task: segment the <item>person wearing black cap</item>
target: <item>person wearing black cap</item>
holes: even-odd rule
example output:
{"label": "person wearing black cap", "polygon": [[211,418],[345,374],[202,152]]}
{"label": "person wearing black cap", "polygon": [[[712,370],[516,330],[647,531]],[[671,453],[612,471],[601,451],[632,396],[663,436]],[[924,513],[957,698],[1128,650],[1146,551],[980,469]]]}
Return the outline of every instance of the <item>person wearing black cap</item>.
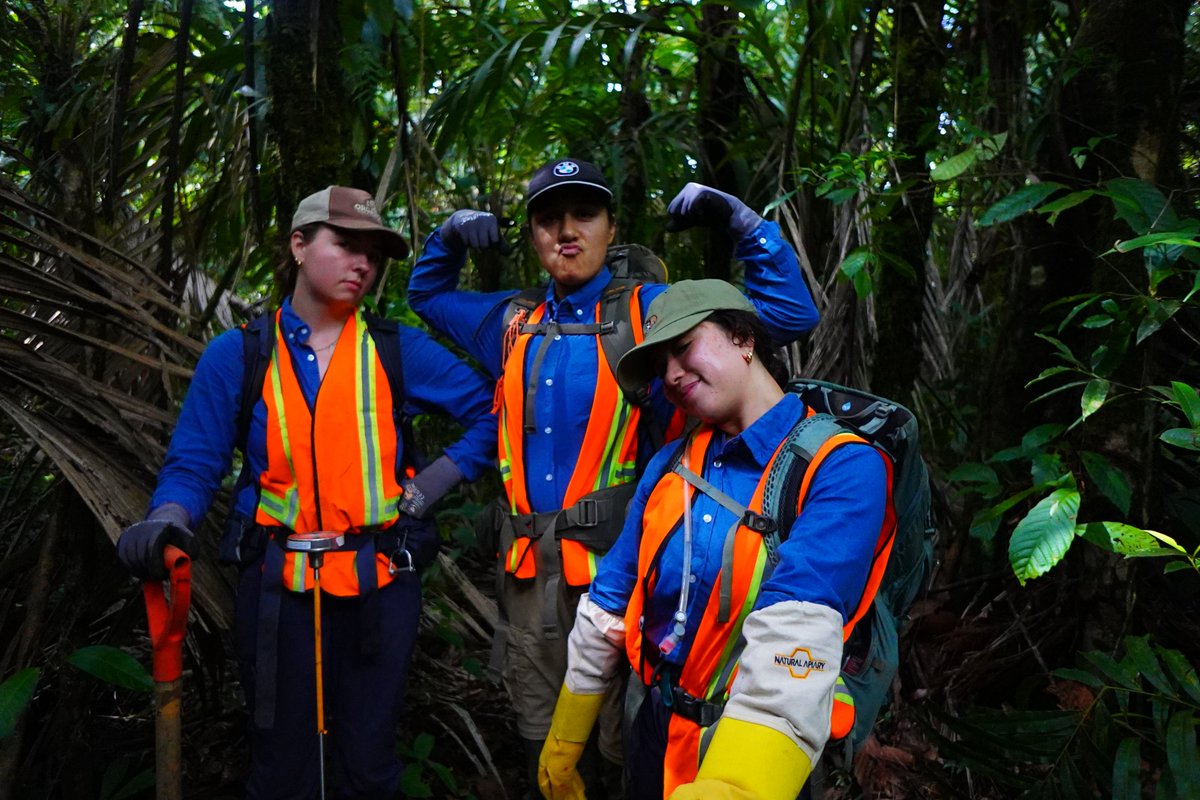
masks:
{"label": "person wearing black cap", "polygon": [[[489,383],[422,331],[376,318],[359,308],[388,258],[405,258],[409,247],[401,235],[384,224],[369,192],[334,185],[304,198],[297,208],[277,277],[287,294],[277,311],[217,336],[201,354],[144,521],[126,528],[117,543],[118,560],[138,579],[161,579],[165,544],[191,551],[194,534],[229,469],[234,448],[242,452],[243,470],[234,488],[230,520],[220,546],[221,558],[241,567],[235,611],[235,643],[251,714],[248,798],[317,797],[321,775],[315,703],[313,571],[304,554],[284,550],[290,534],[332,531],[345,536],[341,549],[325,554],[321,571],[324,683],[336,797],[355,798],[397,797],[403,769],[395,753],[395,733],[420,613],[420,569],[435,558],[440,538],[429,517],[433,504],[463,478],[474,479],[491,466],[495,451],[495,417],[490,412]],[[446,413],[466,428],[463,436],[426,467],[406,436],[410,416],[428,412]]]}
{"label": "person wearing black cap", "polygon": [[[638,485],[622,531],[581,600],[569,642],[569,664],[540,763],[540,789],[551,800],[582,798],[576,765],[606,690],[631,666],[626,764],[630,777],[626,800],[796,800],[831,733],[848,693],[839,690],[843,643],[870,608],[895,535],[891,461],[883,451],[807,408],[799,395],[783,391],[787,377],[754,306],[731,285],[718,279],[676,282],[649,306],[645,339],[618,362],[618,382],[628,393],[660,380],[669,399],[700,423],[682,440],[653,456]],[[811,446],[802,480],[789,481],[786,451]],[[821,434],[818,446],[803,434],[823,427],[838,429]]]}
{"label": "person wearing black cap", "polygon": [[[599,167],[578,158],[558,158],[539,168],[529,182],[525,203],[531,244],[551,280],[542,291],[477,293],[459,289],[459,274],[470,251],[503,246],[498,220],[490,212],[458,210],[429,236],[411,275],[407,294],[413,310],[433,328],[459,345],[497,379],[500,469],[506,490],[496,522],[501,607],[507,618],[493,655],[503,655],[505,681],[515,708],[519,735],[526,741],[531,782],[566,665],[566,639],[580,594],[587,589],[600,558],[616,538],[639,471],[655,449],[655,431],[672,433],[673,412],[657,383],[636,397],[620,391],[614,376],[617,358],[640,339],[647,306],[667,287],[661,283],[640,283],[614,276],[607,265],[608,249],[616,237],[612,192]],[[778,345],[791,341],[816,324],[817,314],[792,248],[782,239],[777,225],[761,218],[734,196],[691,182],[668,205],[669,229],[680,230],[697,225],[729,227],[737,239],[737,257],[745,263],[745,289]],[[608,762],[620,763],[618,690],[600,724],[599,749]],[[591,778],[590,796],[604,797]]]}

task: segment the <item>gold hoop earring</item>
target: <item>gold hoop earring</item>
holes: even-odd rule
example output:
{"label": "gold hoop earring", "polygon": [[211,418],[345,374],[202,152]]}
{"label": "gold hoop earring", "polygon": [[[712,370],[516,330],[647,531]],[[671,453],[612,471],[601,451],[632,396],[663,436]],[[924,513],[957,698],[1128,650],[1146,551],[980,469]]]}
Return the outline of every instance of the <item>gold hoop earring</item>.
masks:
{"label": "gold hoop earring", "polygon": [[753,351],[742,353],[742,357],[747,365],[751,364],[753,357]]}

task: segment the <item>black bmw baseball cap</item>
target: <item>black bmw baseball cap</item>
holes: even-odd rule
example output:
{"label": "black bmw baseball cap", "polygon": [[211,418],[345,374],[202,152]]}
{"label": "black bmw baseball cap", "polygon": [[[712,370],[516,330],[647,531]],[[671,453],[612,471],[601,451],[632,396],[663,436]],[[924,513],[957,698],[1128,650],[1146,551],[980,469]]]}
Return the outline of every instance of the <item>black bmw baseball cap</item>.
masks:
{"label": "black bmw baseball cap", "polygon": [[599,168],[588,162],[572,158],[564,158],[549,162],[537,170],[529,181],[526,199],[526,209],[533,205],[536,199],[556,189],[571,186],[578,186],[593,189],[604,196],[606,202],[612,199],[613,193]]}

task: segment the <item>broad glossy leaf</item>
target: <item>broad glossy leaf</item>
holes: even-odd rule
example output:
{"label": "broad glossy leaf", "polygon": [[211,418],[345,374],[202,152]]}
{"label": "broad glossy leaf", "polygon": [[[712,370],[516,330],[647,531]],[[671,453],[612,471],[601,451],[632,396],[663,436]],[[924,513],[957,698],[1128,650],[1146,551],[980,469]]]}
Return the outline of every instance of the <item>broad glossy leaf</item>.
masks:
{"label": "broad glossy leaf", "polygon": [[1200,704],[1200,679],[1195,668],[1181,652],[1177,650],[1162,648],[1159,652],[1163,663],[1176,684],[1183,688],[1196,704]]}
{"label": "broad glossy leaf", "polygon": [[1128,515],[1132,494],[1132,490],[1128,480],[1122,471],[1112,466],[1108,459],[1101,455],[1090,451],[1084,451],[1079,455],[1088,475],[1096,486],[1114,505],[1123,514]]}
{"label": "broad glossy leaf", "polygon": [[1153,185],[1137,179],[1119,178],[1104,183],[1104,191],[1112,200],[1116,210],[1115,217],[1128,223],[1133,230],[1140,234],[1147,234],[1155,224],[1168,228],[1174,228],[1177,218],[1169,206],[1164,195]]}
{"label": "broad glossy leaf", "polygon": [[1200,428],[1200,395],[1194,387],[1182,382],[1172,381],[1171,386],[1174,399],[1178,402],[1188,421],[1192,427]]}
{"label": "broad glossy leaf", "polygon": [[1160,664],[1155,651],[1151,646],[1147,637],[1143,636],[1130,636],[1125,639],[1125,655],[1124,660],[1132,665],[1136,669],[1160,692],[1166,697],[1174,700],[1178,699],[1177,692],[1168,679]]}
{"label": "broad glossy leaf", "polygon": [[1112,783],[1113,787],[1112,800],[1141,800],[1141,789],[1140,772],[1141,762],[1140,743],[1138,738],[1131,736],[1123,739],[1118,748],[1113,764]]}
{"label": "broad glossy leaf", "polygon": [[978,146],[972,145],[971,147],[940,162],[931,169],[930,176],[935,181],[945,181],[954,179],[972,167],[980,157]]}
{"label": "broad glossy leaf", "polygon": [[1059,489],[1038,503],[1018,524],[1013,533],[1009,548],[1009,556],[1015,575],[1022,584],[1045,573],[1059,562],[1069,549],[1074,539],[1075,523],[1079,507],[1079,492],[1073,489]]}
{"label": "broad glossy leaf", "polygon": [[154,691],[154,682],[149,672],[135,659],[124,650],[106,645],[94,645],[81,648],[73,652],[67,659],[68,663],[99,679],[111,684],[136,691],[149,692]]}
{"label": "broad glossy leaf", "polygon": [[1200,451],[1200,428],[1175,428],[1163,432],[1159,437],[1162,441],[1174,446],[1194,451]]}
{"label": "broad glossy leaf", "polygon": [[1147,314],[1139,324],[1136,336],[1136,341],[1139,345],[1147,338],[1155,333],[1179,311],[1183,304],[1176,300],[1160,300],[1149,298],[1145,301],[1148,303]]}
{"label": "broad glossy leaf", "polygon": [[1105,253],[1126,253],[1136,249],[1154,246],[1167,245],[1185,247],[1200,247],[1200,241],[1187,236],[1182,236],[1176,232],[1164,232],[1145,235],[1128,240],[1117,241],[1112,249]]}
{"label": "broad glossy leaf", "polygon": [[1079,658],[1112,686],[1131,691],[1140,692],[1142,688],[1139,674],[1127,664],[1115,660],[1106,653],[1098,651],[1088,651],[1080,654]]}
{"label": "broad glossy leaf", "polygon": [[32,700],[40,674],[40,668],[30,667],[18,671],[0,683],[0,741],[13,732],[21,715]]}
{"label": "broad glossy leaf", "polygon": [[1165,744],[1168,764],[1174,779],[1177,791],[1181,797],[1192,798],[1200,797],[1200,749],[1197,745],[1195,714],[1190,708],[1175,712],[1168,724]]}
{"label": "broad glossy leaf", "polygon": [[840,272],[848,278],[852,278],[872,263],[872,257],[869,249],[864,247],[859,247],[851,251],[842,262],[840,266]]}
{"label": "broad glossy leaf", "polygon": [[1109,390],[1111,386],[1108,381],[1097,378],[1087,382],[1084,392],[1079,402],[1079,406],[1082,419],[1086,419],[1097,412],[1104,403],[1104,398],[1109,396]]}
{"label": "broad glossy leaf", "polygon": [[1174,551],[1161,547],[1157,539],[1142,529],[1121,522],[1093,522],[1078,526],[1075,533],[1088,541],[1111,552],[1126,556],[1147,554],[1164,555],[1175,555]]}
{"label": "broad glossy leaf", "polygon": [[1065,187],[1061,184],[1053,182],[1042,182],[1021,187],[1012,194],[989,207],[981,217],[978,224],[981,227],[1010,221],[1032,209],[1056,191]]}

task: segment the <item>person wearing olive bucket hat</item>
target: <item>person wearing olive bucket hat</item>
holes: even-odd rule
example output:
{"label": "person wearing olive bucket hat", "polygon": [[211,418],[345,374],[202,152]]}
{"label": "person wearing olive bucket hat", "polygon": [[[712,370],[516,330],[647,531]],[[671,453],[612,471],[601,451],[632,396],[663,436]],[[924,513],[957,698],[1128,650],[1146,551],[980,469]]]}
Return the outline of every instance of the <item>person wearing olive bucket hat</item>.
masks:
{"label": "person wearing olive bucket hat", "polygon": [[[409,245],[380,216],[371,193],[332,185],[301,200],[293,217],[277,276],[285,297],[277,310],[215,337],[197,363],[145,520],[127,527],[118,541],[117,557],[135,577],[154,579],[167,543],[191,552],[194,536],[239,449],[244,468],[234,487],[231,514],[218,553],[240,569],[235,609],[235,647],[250,713],[250,771],[245,794],[254,799],[324,796],[322,701],[327,700],[334,797],[397,797],[403,772],[395,747],[395,735],[420,615],[420,570],[435,557],[440,539],[430,516],[435,502],[461,480],[477,478],[494,463],[496,427],[484,378],[419,329],[374,317],[360,308],[388,257],[405,258]],[[463,426],[463,435],[427,466],[406,435],[412,413],[445,413]],[[316,600],[314,562],[320,560],[320,603]],[[314,543],[323,545],[341,545],[322,555]]]}
{"label": "person wearing olive bucket hat", "polygon": [[626,706],[633,719],[625,744],[628,799],[791,800],[799,795],[829,735],[845,625],[853,624],[881,541],[891,541],[890,468],[885,455],[855,435],[840,435],[813,458],[796,502],[803,505],[790,528],[769,541],[774,521],[762,515],[766,478],[786,439],[808,413],[799,397],[782,389],[787,376],[751,303],[731,285],[716,279],[675,283],[649,306],[645,340],[622,357],[617,370],[621,387],[630,392],[659,377],[668,399],[701,423],[679,443],[665,448],[651,460],[637,488],[622,531],[580,603],[568,646],[568,668],[541,760],[539,782],[545,798],[577,798],[576,742],[587,737],[599,698],[628,662],[633,672]]}
{"label": "person wearing olive bucket hat", "polygon": [[[485,210],[455,210],[428,238],[411,274],[408,297],[416,314],[475,358],[496,380],[495,407],[500,416],[499,457],[504,495],[478,527],[488,555],[496,559],[498,604],[501,613],[491,665],[503,675],[526,751],[529,782],[536,782],[537,759],[547,733],[567,660],[566,643],[577,603],[618,534],[639,474],[662,442],[677,436],[682,423],[656,381],[636,396],[621,391],[614,376],[619,357],[640,340],[649,305],[666,289],[665,278],[627,273],[617,247],[616,195],[599,167],[582,159],[551,159],[532,174],[523,200],[526,222],[522,230],[549,279],[543,286],[483,293],[465,290],[459,282],[470,251],[507,250],[499,217]],[[765,220],[735,196],[698,183],[687,183],[666,206],[663,222],[670,233],[698,226],[733,238],[736,258],[742,263],[746,293],[777,345],[793,341],[817,323],[817,313],[794,252],[774,222]],[[620,796],[620,687],[613,688],[581,767],[591,800]]]}

